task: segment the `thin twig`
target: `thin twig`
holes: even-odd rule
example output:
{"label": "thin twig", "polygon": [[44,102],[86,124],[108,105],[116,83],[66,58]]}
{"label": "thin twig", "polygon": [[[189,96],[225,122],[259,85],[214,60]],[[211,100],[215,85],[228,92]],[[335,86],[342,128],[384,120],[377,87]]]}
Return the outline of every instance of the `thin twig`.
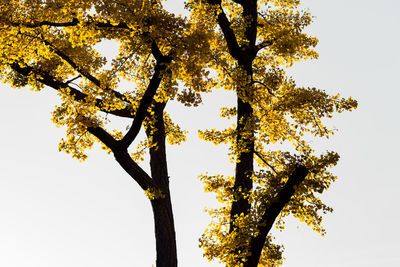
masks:
{"label": "thin twig", "polygon": [[267,165],[277,174],[279,174],[272,165],[271,165],[262,157],[261,153],[260,153],[257,151],[255,151],[255,154]]}

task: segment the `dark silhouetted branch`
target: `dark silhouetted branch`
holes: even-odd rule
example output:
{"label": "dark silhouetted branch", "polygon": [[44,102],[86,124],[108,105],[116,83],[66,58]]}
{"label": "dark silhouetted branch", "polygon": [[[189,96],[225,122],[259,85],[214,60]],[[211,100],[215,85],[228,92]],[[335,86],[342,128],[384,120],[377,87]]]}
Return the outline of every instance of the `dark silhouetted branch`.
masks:
{"label": "dark silhouetted branch", "polygon": [[[85,101],[88,95],[74,88],[69,85],[70,81],[64,82],[60,81],[51,75],[47,72],[42,70],[38,70],[31,66],[22,67],[15,63],[10,66],[14,71],[24,76],[28,76],[31,74],[36,74],[37,76],[36,80],[39,82],[56,90],[59,91],[65,88],[68,88],[70,96],[71,96],[77,101]],[[132,111],[131,107],[127,107],[123,109],[115,110],[108,110],[103,103],[102,99],[96,99],[95,106],[99,108],[100,111],[121,117],[133,118]]]}
{"label": "dark silhouetted branch", "polygon": [[280,213],[286,204],[288,203],[295,192],[295,188],[301,184],[309,173],[309,171],[306,167],[302,166],[297,166],[284,186],[266,209],[261,219],[258,223],[258,234],[252,237],[250,242],[249,251],[251,254],[244,263],[244,267],[257,267],[259,262],[260,256],[266,240],[266,238],[274,223],[277,217]]}
{"label": "dark silhouetted branch", "polygon": [[153,75],[141,100],[138,108],[136,112],[134,120],[129,130],[126,134],[121,141],[122,146],[127,148],[134,140],[138,134],[142,126],[144,120],[147,114],[147,112],[156,94],[162,79],[162,72],[166,69],[168,64],[171,62],[172,58],[168,56],[163,56],[154,41],[152,44],[152,52],[157,61],[155,66]]}

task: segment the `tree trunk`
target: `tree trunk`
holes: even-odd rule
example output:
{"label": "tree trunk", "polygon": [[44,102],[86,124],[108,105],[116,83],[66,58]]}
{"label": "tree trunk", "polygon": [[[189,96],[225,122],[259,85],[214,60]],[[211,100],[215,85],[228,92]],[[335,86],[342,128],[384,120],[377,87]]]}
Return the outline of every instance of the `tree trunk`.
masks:
{"label": "tree trunk", "polygon": [[177,258],[176,241],[172,208],[169,187],[169,179],[167,167],[165,140],[165,130],[163,116],[163,111],[166,103],[159,103],[155,102],[153,111],[156,120],[154,123],[153,128],[149,127],[146,131],[149,137],[151,136],[153,141],[156,145],[150,148],[150,164],[152,177],[164,194],[164,197],[151,200],[153,210],[155,230],[156,246],[157,257],[156,262],[157,267],[177,267]]}
{"label": "tree trunk", "polygon": [[232,232],[235,228],[233,224],[235,217],[243,213],[244,215],[248,214],[250,207],[249,199],[244,197],[251,191],[253,183],[251,177],[253,170],[254,141],[252,139],[254,133],[248,133],[245,129],[246,125],[251,118],[253,111],[249,103],[245,103],[238,97],[237,133],[238,131],[237,143],[243,145],[244,151],[239,151],[238,161],[236,164],[235,177],[235,181],[233,189],[236,195],[236,199],[232,203],[230,218],[230,232]]}
{"label": "tree trunk", "polygon": [[172,208],[171,202],[169,194],[163,198],[152,200],[151,202],[153,210],[155,228],[156,246],[157,257],[156,260],[156,267],[177,267],[177,259],[176,242],[173,217]]}

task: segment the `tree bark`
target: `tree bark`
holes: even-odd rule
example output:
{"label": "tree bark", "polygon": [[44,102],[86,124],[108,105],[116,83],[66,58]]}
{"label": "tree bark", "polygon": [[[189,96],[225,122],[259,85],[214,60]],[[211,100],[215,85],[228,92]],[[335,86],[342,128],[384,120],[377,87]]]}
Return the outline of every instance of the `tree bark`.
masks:
{"label": "tree bark", "polygon": [[169,179],[167,167],[165,140],[165,130],[163,116],[163,111],[166,103],[154,103],[154,115],[156,120],[151,131],[148,127],[146,133],[153,138],[152,139],[156,146],[150,148],[150,164],[152,177],[164,194],[164,197],[151,200],[153,210],[155,230],[156,246],[157,257],[156,262],[157,267],[177,267],[177,258],[176,241],[174,223],[172,207],[169,188]]}
{"label": "tree bark", "polygon": [[151,202],[153,210],[155,230],[156,246],[156,267],[177,267],[177,260],[176,241],[172,208],[171,201],[169,193],[164,198],[152,200]]}
{"label": "tree bark", "polygon": [[245,127],[247,122],[251,119],[253,111],[249,103],[245,103],[238,97],[237,133],[238,131],[237,143],[244,143],[244,151],[240,151],[238,157],[238,161],[236,165],[235,176],[235,181],[233,189],[236,199],[232,202],[232,206],[230,216],[230,232],[232,232],[235,228],[233,224],[236,216],[240,215],[242,213],[246,215],[250,209],[250,204],[248,200],[249,199],[244,196],[251,191],[253,183],[251,177],[253,170],[254,141],[252,140],[253,134],[251,133],[246,133]]}

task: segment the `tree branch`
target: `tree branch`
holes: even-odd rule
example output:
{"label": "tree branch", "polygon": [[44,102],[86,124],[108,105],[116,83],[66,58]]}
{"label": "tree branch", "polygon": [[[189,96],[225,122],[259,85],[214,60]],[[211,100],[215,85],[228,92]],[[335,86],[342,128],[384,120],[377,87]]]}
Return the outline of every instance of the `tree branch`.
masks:
{"label": "tree branch", "polygon": [[233,30],[230,26],[231,24],[226,15],[223,9],[221,4],[221,0],[207,0],[208,3],[212,5],[219,5],[220,9],[220,13],[218,14],[217,21],[225,37],[229,52],[236,60],[241,61],[241,51],[235,34]]}
{"label": "tree branch", "polygon": [[271,89],[271,88],[266,85],[265,83],[255,80],[253,80],[252,83],[253,84],[257,83],[263,85],[267,90],[270,94],[274,96],[274,94]]}
{"label": "tree branch", "polygon": [[297,166],[282,189],[279,192],[270,205],[265,211],[261,219],[258,223],[258,234],[252,237],[250,242],[249,251],[251,254],[244,263],[244,267],[257,267],[266,238],[274,223],[277,217],[287,203],[288,203],[295,192],[295,188],[300,185],[308,174],[309,170],[304,166],[300,165],[301,166]]}
{"label": "tree branch", "polygon": [[[151,187],[156,189],[160,189],[158,185],[153,181],[145,171],[132,160],[128,152],[120,146],[120,141],[115,140],[114,138],[101,127],[87,127],[88,132],[92,134],[96,137],[109,148],[112,150],[117,161],[123,168],[139,185],[144,191]],[[75,97],[75,100],[84,100],[87,96],[87,95],[75,89],[70,87],[65,83],[57,80],[45,72],[37,73],[42,77],[37,80],[48,86],[49,86],[57,90],[64,88],[69,88],[71,95]],[[16,62],[10,67],[15,71],[22,75],[27,76],[34,72],[34,68],[29,66],[24,68],[20,67]],[[114,111],[110,111],[111,114],[128,117],[132,117],[130,109],[123,109],[125,110]],[[95,104],[101,106],[102,102],[101,100],[97,100]]]}
{"label": "tree branch", "polygon": [[[168,64],[172,61],[172,51],[169,56],[164,56],[154,40],[146,41],[151,44],[152,53],[157,62],[154,69],[154,73],[140,103],[130,129],[121,141],[116,140],[101,127],[88,127],[88,131],[96,137],[112,150],[117,161],[123,168],[139,185],[144,190],[151,188],[160,189],[159,187],[143,169],[133,161],[126,148],[133,142],[139,132],[147,113],[147,111],[151,104],[159,86],[161,81],[162,72],[166,69]],[[11,25],[17,27],[21,26],[31,28],[44,26],[63,27],[77,26],[80,23],[91,24],[101,28],[110,28],[131,30],[129,26],[124,22],[120,22],[117,24],[111,24],[111,22],[100,22],[80,21],[74,17],[70,22],[54,22],[46,21],[27,23],[11,23]],[[109,88],[102,88],[99,80],[76,64],[71,58],[62,51],[58,49],[51,43],[43,38],[41,38],[45,45],[66,62],[81,75],[103,90],[108,90],[121,100],[131,104],[127,98],[122,94]],[[57,80],[48,73],[41,71],[37,80],[57,90],[64,88],[69,88],[73,97],[77,100],[85,99],[87,95],[69,86],[67,82],[62,82]],[[32,71],[34,71],[33,67],[20,68],[17,63],[10,66],[20,74],[27,75]],[[110,111],[111,114],[132,118],[131,110],[127,108],[122,110]],[[102,100],[96,100],[96,106],[100,106],[101,111],[108,112],[101,108]],[[148,36],[148,33],[143,33],[144,37]]]}
{"label": "tree branch", "polygon": [[96,137],[105,145],[113,151],[117,149],[118,147],[118,141],[106,131],[103,128],[99,127],[87,127],[88,132],[95,136]]}
{"label": "tree branch", "polygon": [[[163,55],[155,41],[148,40],[151,42],[151,50],[153,55],[157,62],[154,69],[154,73],[144,94],[140,102],[138,110],[136,111],[135,118],[128,132],[121,141],[121,145],[127,148],[131,144],[138,134],[140,130],[147,113],[148,108],[149,108],[160,84],[162,71],[166,69],[166,65],[172,61],[172,57]],[[82,76],[86,78],[98,87],[103,89],[99,80],[76,64],[72,59],[63,52],[55,47],[53,44],[43,38],[40,39],[56,54],[64,60]],[[66,23],[51,23],[46,21],[27,24],[31,27],[37,27],[45,25],[60,26],[73,26],[80,22],[74,18],[72,22]],[[113,25],[109,22],[98,22],[94,24],[98,27],[108,27],[126,29],[130,29],[126,23],[122,22]],[[108,88],[104,89],[111,91],[115,96],[124,101],[130,103],[124,95],[118,92]]]}
{"label": "tree branch", "polygon": [[72,59],[63,52],[55,47],[55,46],[43,38],[40,39],[53,51],[53,52],[59,56],[65,61],[82,76],[86,78],[98,87],[107,91],[108,91],[116,96],[116,97],[125,102],[131,104],[127,98],[122,94],[116,91],[109,88],[102,88],[100,80],[95,77],[81,67],[76,64]]}
{"label": "tree branch", "polygon": [[127,151],[123,149],[119,150],[114,151],[114,155],[116,160],[125,171],[136,181],[143,190],[147,190],[150,188],[154,189],[159,190],[162,192],[164,192],[156,183],[138,164],[134,162]]}
{"label": "tree branch", "polygon": [[257,52],[261,50],[266,47],[270,46],[279,38],[275,38],[272,40],[265,40],[260,43],[256,45],[256,48]]}
{"label": "tree branch", "polygon": [[[69,27],[78,25],[80,23],[84,23],[88,25],[93,24],[97,27],[102,28],[115,28],[131,30],[128,25],[124,22],[120,22],[117,24],[112,24],[109,21],[105,22],[99,22],[79,21],[76,17],[71,20],[73,21],[65,22],[38,21],[29,23],[17,23],[11,22],[11,25],[15,27],[19,27],[21,26],[29,28],[35,28],[43,26],[64,27]],[[102,88],[100,80],[95,77],[78,65],[67,55],[41,36],[40,40],[44,42],[44,44],[50,48],[53,52],[59,56],[65,61],[82,76],[86,78],[98,87],[110,92],[118,98],[123,101],[131,104],[127,98],[122,94],[116,91],[109,88]]]}
{"label": "tree branch", "polygon": [[112,150],[115,157],[117,161],[120,165],[139,185],[144,191],[150,188],[160,189],[158,185],[154,181],[140,166],[133,161],[128,152],[128,151],[120,147],[119,142],[115,139],[101,127],[87,127],[87,130],[96,137],[108,147]]}
{"label": "tree branch", "polygon": [[135,115],[135,118],[129,130],[126,134],[121,141],[121,145],[127,148],[134,140],[138,134],[140,130],[144,120],[147,114],[147,111],[151,104],[157,91],[162,79],[162,73],[167,67],[168,63],[170,63],[172,59],[171,57],[162,55],[156,43],[153,40],[152,47],[152,52],[157,61],[154,69],[154,73],[141,100],[138,108]]}
{"label": "tree branch", "polygon": [[73,18],[72,21],[66,22],[54,22],[43,20],[45,21],[39,21],[27,23],[19,23],[11,22],[10,24],[13,26],[17,27],[21,26],[29,28],[35,28],[43,26],[63,27],[75,26],[79,24],[79,20],[77,18]]}
{"label": "tree branch", "polygon": [[[20,74],[24,76],[29,76],[31,73],[36,74],[39,76],[36,80],[47,86],[48,86],[58,91],[65,88],[68,88],[70,92],[70,96],[72,96],[77,101],[85,100],[88,96],[88,95],[68,85],[72,81],[63,82],[58,80],[47,72],[42,70],[38,70],[31,66],[24,67],[20,67],[18,63],[14,63],[10,65],[13,70]],[[100,111],[121,117],[133,118],[132,111],[132,107],[127,107],[123,109],[115,110],[110,110],[106,109],[101,99],[96,99],[95,106],[99,108]]]}
{"label": "tree branch", "polygon": [[277,174],[278,174],[274,167],[265,160],[260,152],[256,151],[254,152],[259,158],[260,159],[268,166]]}
{"label": "tree branch", "polygon": [[92,24],[93,24],[97,27],[102,28],[113,28],[126,29],[130,29],[128,25],[124,22],[120,22],[117,24],[113,24],[109,21],[104,22],[86,21],[81,21],[76,18],[72,18],[72,20],[68,22],[59,22],[45,21],[47,20],[41,21],[35,21],[27,23],[21,23],[11,22],[10,24],[15,27],[19,27],[21,26],[29,28],[37,28],[42,26],[63,27],[67,27],[76,26],[80,23],[83,23],[87,25]]}

